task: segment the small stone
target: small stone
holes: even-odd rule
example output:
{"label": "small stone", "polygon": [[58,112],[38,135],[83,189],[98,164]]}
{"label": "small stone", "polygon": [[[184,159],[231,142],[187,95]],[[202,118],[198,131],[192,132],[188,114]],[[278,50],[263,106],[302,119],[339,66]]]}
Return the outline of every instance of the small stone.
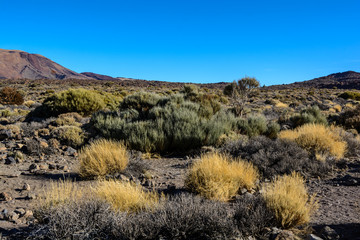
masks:
{"label": "small stone", "polygon": [[33,216],[33,212],[30,210],[26,210],[23,216],[22,217],[26,219]]}
{"label": "small stone", "polygon": [[71,156],[76,156],[77,155],[77,151],[73,148],[71,147],[67,147],[66,151],[65,152],[66,155]]}
{"label": "small stone", "polygon": [[12,199],[12,198],[9,194],[5,192],[1,192],[0,195],[0,201],[11,201]]}
{"label": "small stone", "polygon": [[246,188],[242,188],[240,192],[242,193],[240,194],[246,194],[244,193],[248,192]]}
{"label": "small stone", "polygon": [[300,238],[295,235],[292,231],[287,230],[283,230],[276,236],[275,240],[300,240]]}
{"label": "small stone", "polygon": [[5,164],[12,165],[12,164],[16,164],[16,160],[12,157],[8,157],[5,161]]}
{"label": "small stone", "polygon": [[64,165],[57,165],[57,169],[59,170],[68,171],[68,167]]}
{"label": "small stone", "polygon": [[20,149],[22,149],[24,146],[24,144],[22,144],[18,143],[17,145],[16,143],[16,147]]}
{"label": "small stone", "polygon": [[122,174],[120,174],[118,178],[120,178],[118,179],[122,181],[129,182],[130,181],[128,177]]}
{"label": "small stone", "polygon": [[48,168],[51,170],[55,170],[56,169],[56,165],[54,164],[48,164]]}
{"label": "small stone", "polygon": [[18,208],[13,211],[16,213],[21,217],[25,215],[26,211],[26,210],[22,208]]}
{"label": "small stone", "polygon": [[9,212],[9,213],[7,217],[7,220],[10,221],[14,222],[19,219],[19,215],[13,211]]}
{"label": "small stone", "polygon": [[3,209],[0,213],[0,220],[7,220],[8,210],[7,209]]}
{"label": "small stone", "polygon": [[325,226],[321,231],[322,237],[326,238],[324,239],[332,240],[336,240],[340,239],[340,237],[335,230],[328,226]]}
{"label": "small stone", "polygon": [[47,142],[43,141],[40,141],[39,144],[41,148],[48,148],[48,146],[49,146]]}
{"label": "small stone", "polygon": [[29,170],[32,171],[39,170],[39,166],[36,164],[32,164],[29,166]]}
{"label": "small stone", "polygon": [[27,200],[33,200],[37,198],[37,196],[33,193],[28,193],[26,197],[24,198]]}
{"label": "small stone", "polygon": [[27,183],[25,183],[22,188],[22,190],[29,191],[31,190],[31,188],[29,184]]}
{"label": "small stone", "polygon": [[310,240],[323,240],[323,239],[313,234],[310,234],[307,239]]}
{"label": "small stone", "polygon": [[40,170],[47,170],[48,169],[48,165],[44,164],[40,164],[39,167]]}

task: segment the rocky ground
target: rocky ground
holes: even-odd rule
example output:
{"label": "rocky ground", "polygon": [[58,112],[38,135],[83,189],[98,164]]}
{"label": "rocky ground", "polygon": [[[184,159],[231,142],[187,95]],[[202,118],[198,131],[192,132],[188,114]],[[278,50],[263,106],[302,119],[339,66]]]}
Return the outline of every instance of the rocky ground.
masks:
{"label": "rocky ground", "polygon": [[[37,203],[38,198],[51,183],[60,179],[70,178],[77,181],[79,185],[91,184],[91,181],[82,181],[76,173],[77,165],[77,152],[71,148],[59,149],[58,154],[46,155],[40,157],[24,155],[24,160],[16,160],[6,156],[6,152],[18,149],[22,144],[15,141],[12,145],[14,149],[2,148],[0,164],[0,230],[3,236],[9,236],[25,228],[33,222],[32,212]],[[323,239],[349,239],[353,240],[360,239],[360,159],[353,159],[348,161],[344,169],[335,171],[334,174],[324,179],[312,179],[307,182],[310,193],[316,193],[319,203],[319,207],[310,224],[315,234]],[[164,191],[184,191],[184,180],[188,166],[195,158],[186,156],[182,157],[157,158],[145,160],[150,169],[151,177],[135,176],[133,180],[149,188],[153,188]],[[128,176],[121,176],[127,179]]]}

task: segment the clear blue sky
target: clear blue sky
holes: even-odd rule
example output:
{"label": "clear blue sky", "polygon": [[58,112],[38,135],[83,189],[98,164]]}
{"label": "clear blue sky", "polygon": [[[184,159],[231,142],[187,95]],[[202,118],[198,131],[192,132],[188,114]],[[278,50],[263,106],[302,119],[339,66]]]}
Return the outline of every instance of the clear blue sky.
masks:
{"label": "clear blue sky", "polygon": [[351,70],[360,71],[360,0],[265,0],[261,1],[223,0],[103,0],[99,1],[71,0],[54,1],[46,0],[0,0],[1,19],[0,30],[0,48],[22,50],[43,55],[66,67],[78,72],[89,71],[119,77],[129,77],[153,80],[189,82],[229,82],[247,75],[255,77],[263,84],[270,85],[306,80],[337,72]]}

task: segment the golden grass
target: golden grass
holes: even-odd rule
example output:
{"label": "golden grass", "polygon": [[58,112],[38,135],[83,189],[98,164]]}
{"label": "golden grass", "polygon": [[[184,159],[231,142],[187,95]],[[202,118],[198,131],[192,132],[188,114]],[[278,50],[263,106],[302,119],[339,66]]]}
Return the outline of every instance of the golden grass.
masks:
{"label": "golden grass", "polygon": [[155,208],[159,203],[160,196],[157,192],[147,192],[143,190],[141,186],[128,182],[124,182],[112,180],[110,181],[99,181],[97,186],[93,189],[97,197],[106,201],[112,206],[114,210],[129,212],[137,212],[145,210],[150,210]]}
{"label": "golden grass", "polygon": [[80,152],[80,167],[79,172],[82,177],[86,177],[103,176],[123,171],[127,166],[129,159],[129,155],[125,147],[122,143],[110,140],[100,139],[83,148]]}
{"label": "golden grass", "polygon": [[202,156],[201,159],[192,166],[188,175],[185,181],[185,185],[192,191],[196,192],[205,197],[211,199],[223,201],[227,201],[236,195],[237,192],[242,188],[250,189],[255,187],[255,183],[258,178],[258,171],[251,163],[244,161],[234,161],[226,155],[218,153],[211,153]]}
{"label": "golden grass", "polygon": [[274,211],[277,219],[281,224],[285,228],[290,228],[299,225],[305,224],[309,222],[311,216],[317,208],[317,203],[315,200],[315,196],[309,196],[306,188],[304,183],[304,179],[297,173],[294,172],[290,175],[278,176],[273,182],[268,184],[263,187],[263,195],[268,207]]}
{"label": "golden grass", "polygon": [[289,106],[289,105],[279,101],[275,104],[275,107],[280,108],[288,108]]}
{"label": "golden grass", "polygon": [[337,104],[338,105],[333,106],[333,110],[334,108],[336,112],[341,112],[342,111],[342,107],[341,106]]}
{"label": "golden grass", "polygon": [[342,140],[342,139],[338,132],[332,127],[327,127],[323,125],[319,124],[307,124],[292,130],[287,130],[279,132],[279,138],[287,139],[295,141],[299,145],[311,153],[321,156],[331,155],[338,159],[343,158],[347,147],[346,142]]}
{"label": "golden grass", "polygon": [[79,200],[84,194],[84,189],[80,188],[73,182],[66,180],[61,180],[57,182],[52,182],[50,183],[50,187],[40,195],[38,204],[42,207],[50,207],[55,206],[61,204],[65,204],[70,202]]}

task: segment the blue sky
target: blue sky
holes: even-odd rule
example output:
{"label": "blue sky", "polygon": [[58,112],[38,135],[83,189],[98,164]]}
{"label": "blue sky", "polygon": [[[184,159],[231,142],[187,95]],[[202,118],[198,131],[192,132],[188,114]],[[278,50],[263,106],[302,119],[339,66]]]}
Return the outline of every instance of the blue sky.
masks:
{"label": "blue sky", "polygon": [[267,85],[287,83],[305,80],[347,70],[360,71],[360,0],[334,0],[293,1],[287,0],[258,1],[212,0],[120,0],[116,1],[104,0],[100,1],[66,0],[60,1],[38,0],[0,0],[1,17],[0,32],[0,48],[22,50],[43,55],[64,66],[78,72],[89,71],[119,77],[128,77],[153,80],[206,83],[223,81],[228,82],[247,76],[255,77],[263,84]]}

